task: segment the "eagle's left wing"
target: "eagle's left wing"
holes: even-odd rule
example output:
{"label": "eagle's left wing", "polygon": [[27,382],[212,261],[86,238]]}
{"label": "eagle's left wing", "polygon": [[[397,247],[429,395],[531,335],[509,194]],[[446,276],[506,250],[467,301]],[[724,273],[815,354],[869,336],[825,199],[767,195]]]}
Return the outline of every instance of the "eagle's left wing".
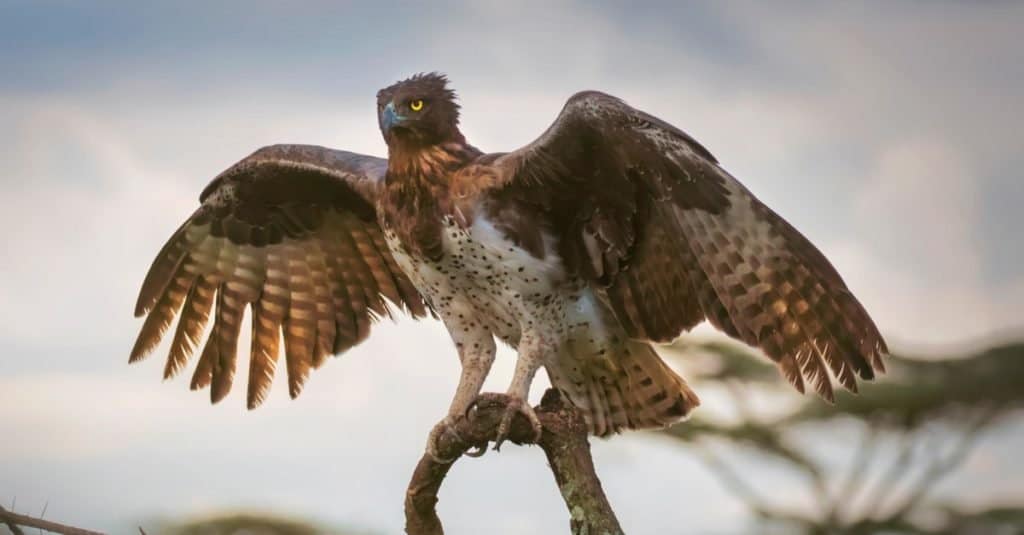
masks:
{"label": "eagle's left wing", "polygon": [[833,398],[829,369],[846,388],[856,389],[855,373],[866,380],[883,369],[881,354],[888,352],[878,329],[826,258],[801,234],[761,202],[719,166],[713,155],[684,132],[611,96],[590,91],[572,96],[555,122],[533,143],[493,161],[498,170],[492,193],[536,206],[546,213],[558,238],[559,252],[568,268],[592,282],[631,336],[656,341],[669,341],[705,318],[727,334],[765,351],[798,390],[803,391],[805,378],[825,399]]}

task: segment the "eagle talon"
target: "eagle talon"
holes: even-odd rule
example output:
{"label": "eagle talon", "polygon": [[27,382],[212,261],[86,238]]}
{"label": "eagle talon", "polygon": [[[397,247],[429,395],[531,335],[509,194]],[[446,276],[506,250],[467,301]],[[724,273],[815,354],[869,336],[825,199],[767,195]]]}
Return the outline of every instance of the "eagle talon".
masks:
{"label": "eagle talon", "polygon": [[467,418],[467,419],[471,418],[472,412],[479,407],[479,402],[480,398],[478,397],[469,403],[466,408],[464,412],[463,417]]}
{"label": "eagle talon", "polygon": [[508,437],[513,419],[516,413],[520,413],[525,416],[531,425],[534,435],[529,443],[535,443],[539,442],[542,432],[542,425],[533,408],[522,398],[512,397],[509,401],[507,405],[498,429],[493,450],[500,451],[501,446]]}
{"label": "eagle talon", "polygon": [[465,451],[464,455],[475,458],[478,458],[484,455],[487,451],[486,443],[482,445],[478,444],[472,447],[472,449]]}
{"label": "eagle talon", "polygon": [[[449,464],[455,461],[458,457],[446,458],[441,456],[438,451],[438,441],[446,434],[451,434],[459,442],[465,442],[455,429],[456,418],[449,415],[434,426],[428,436],[426,452],[434,461],[440,464]],[[468,455],[476,457],[475,452],[467,452]]]}

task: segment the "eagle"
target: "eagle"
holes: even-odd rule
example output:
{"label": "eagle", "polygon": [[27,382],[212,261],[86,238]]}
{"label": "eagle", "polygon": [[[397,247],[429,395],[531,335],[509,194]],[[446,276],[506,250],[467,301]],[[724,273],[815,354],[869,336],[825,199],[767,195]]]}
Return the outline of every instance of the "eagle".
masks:
{"label": "eagle", "polygon": [[461,376],[447,415],[431,431],[426,450],[436,456],[436,441],[472,408],[493,363],[498,339],[518,351],[496,447],[503,441],[516,414],[525,416],[539,437],[540,424],[527,399],[536,372],[544,367],[552,385],[580,411],[592,435],[605,436],[625,430],[664,427],[685,418],[699,403],[698,395],[656,353],[652,344],[669,342],[705,320],[728,336],[763,351],[798,392],[808,386],[828,401],[833,399],[833,381],[855,393],[858,377],[867,380],[884,370],[885,343],[871,318],[824,255],[805,237],[726,172],[712,154],[685,131],[597,90],[572,95],[554,122],[535,141],[510,153],[485,153],[468,143],[459,128],[460,105],[444,74],[423,73],[391,85],[377,93],[378,124],[389,151],[386,159],[316,146],[283,144],[263,147],[221,173],[202,191],[198,208],[160,250],[142,284],[134,315],[146,317],[129,360],[135,363],[153,350],[179,314],[163,375],[169,379],[185,368],[198,345],[203,344],[191,381],[192,390],[209,387],[214,404],[229,394],[236,371],[237,345],[245,309],[251,310],[252,339],[248,372],[247,407],[256,408],[267,396],[283,346],[290,396],[297,397],[311,371],[367,338],[375,321],[401,309],[415,318],[438,317],[448,330],[461,363]]}

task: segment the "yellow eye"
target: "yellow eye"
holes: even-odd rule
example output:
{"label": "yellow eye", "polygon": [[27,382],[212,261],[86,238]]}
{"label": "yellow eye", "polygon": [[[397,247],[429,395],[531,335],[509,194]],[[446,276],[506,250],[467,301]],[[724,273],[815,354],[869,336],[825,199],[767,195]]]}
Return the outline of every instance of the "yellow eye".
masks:
{"label": "yellow eye", "polygon": [[412,111],[419,111],[423,109],[424,105],[424,104],[423,100],[418,99],[410,102],[409,106]]}

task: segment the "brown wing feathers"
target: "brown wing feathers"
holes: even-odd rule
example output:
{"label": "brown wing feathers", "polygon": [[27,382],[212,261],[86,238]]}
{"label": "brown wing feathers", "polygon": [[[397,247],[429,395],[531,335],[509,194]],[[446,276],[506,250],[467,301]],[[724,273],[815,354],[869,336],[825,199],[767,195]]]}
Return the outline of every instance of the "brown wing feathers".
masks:
{"label": "brown wing feathers", "polygon": [[[687,279],[705,315],[718,327],[732,336],[761,349],[780,366],[782,373],[798,390],[803,391],[805,382],[825,399],[833,400],[833,392],[829,372],[847,389],[856,390],[855,373],[865,379],[873,378],[875,369],[884,370],[880,355],[888,351],[874,324],[821,253],[794,229],[765,207],[737,183],[732,183],[730,210],[718,214],[670,205],[659,206],[662,217],[673,219],[680,234],[674,242],[682,257],[700,268],[687,270]],[[652,272],[652,277],[665,279],[665,275]],[[682,319],[680,326],[693,321]],[[682,317],[691,312],[683,308]]]}
{"label": "brown wing feathers", "polygon": [[617,316],[631,334],[636,337],[659,342],[667,342],[675,339],[681,331],[691,328],[701,322],[705,316],[698,294],[691,283],[690,275],[684,267],[692,265],[692,253],[678,242],[678,231],[673,223],[668,225],[664,217],[651,217],[629,260],[629,268],[621,271],[604,291]]}
{"label": "brown wing feathers", "polygon": [[293,242],[284,244],[283,256],[285,261],[288,280],[288,292],[290,303],[283,321],[283,330],[289,390],[289,394],[294,398],[301,392],[301,388],[311,369],[313,360],[313,352],[316,340],[316,307],[311,270],[306,260],[302,244]]}
{"label": "brown wing feathers", "polygon": [[[220,401],[229,391],[235,374],[237,345],[245,309],[252,309],[252,340],[249,369],[247,405],[252,409],[265,399],[277,365],[280,343],[283,338],[290,396],[297,396],[311,370],[321,365],[328,355],[342,352],[364,339],[374,318],[389,313],[385,298],[421,317],[426,309],[417,292],[393,262],[374,219],[372,204],[361,196],[369,190],[364,182],[357,194],[343,171],[324,169],[321,163],[353,160],[361,171],[374,164],[370,158],[316,148],[283,147],[275,152],[264,149],[222,174],[202,194],[203,205],[174,235],[158,255],[142,287],[136,309],[137,315],[148,314],[130,359],[136,362],[155,348],[177,313],[181,313],[165,368],[165,379],[181,371],[196,348],[211,315],[212,325],[191,382],[193,390],[211,386],[211,401]],[[296,162],[274,157],[298,154],[307,160]]]}
{"label": "brown wing feathers", "polygon": [[[822,254],[796,230],[760,202],[718,166],[713,156],[686,134],[659,119],[626,106],[622,101],[596,92],[584,92],[571,98],[557,121],[534,143],[497,160],[508,172],[502,195],[512,191],[550,211],[565,264],[592,281],[631,336],[654,341],[669,341],[706,318],[724,333],[761,349],[778,364],[784,376],[802,393],[806,381],[825,399],[833,399],[830,372],[845,388],[856,390],[855,374],[867,379],[884,369],[880,355],[888,351],[873,322]],[[549,188],[537,187],[545,180]]]}

